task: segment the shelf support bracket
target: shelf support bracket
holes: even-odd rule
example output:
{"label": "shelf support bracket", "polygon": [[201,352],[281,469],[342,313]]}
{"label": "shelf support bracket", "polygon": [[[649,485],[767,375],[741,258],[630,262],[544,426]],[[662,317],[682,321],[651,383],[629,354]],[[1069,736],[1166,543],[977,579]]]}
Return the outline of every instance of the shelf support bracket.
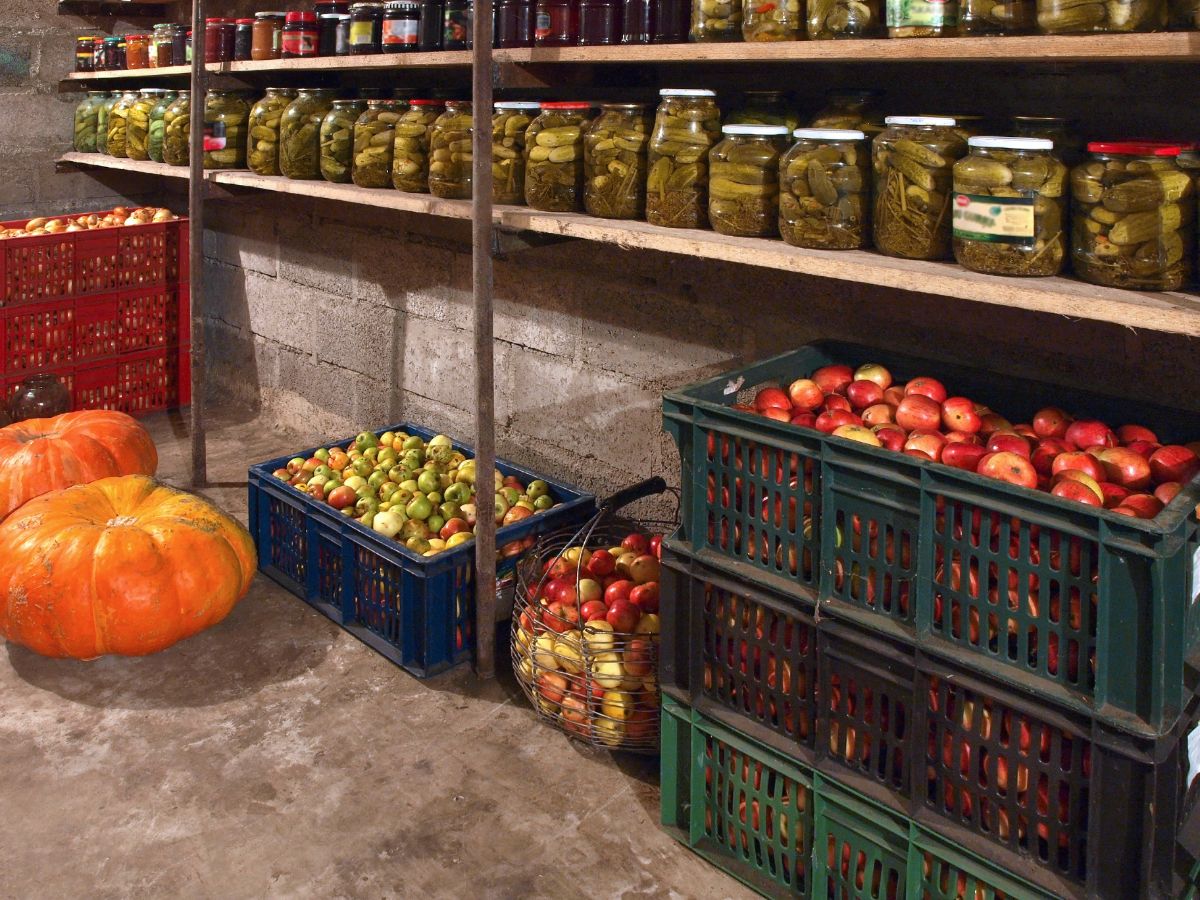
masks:
{"label": "shelf support bracket", "polygon": [[192,0],[193,55],[190,78],[191,100],[189,146],[188,230],[189,240],[189,281],[191,312],[190,332],[191,342],[191,376],[192,392],[190,409],[191,485],[197,488],[207,483],[205,399],[206,382],[205,373],[203,247],[203,219],[208,186],[203,167],[204,125],[207,84],[207,71],[205,65],[205,0]]}
{"label": "shelf support bracket", "polygon": [[492,239],[492,255],[494,259],[506,260],[512,256],[526,251],[580,239],[570,236],[549,234],[526,230],[512,230],[501,227],[494,231]]}

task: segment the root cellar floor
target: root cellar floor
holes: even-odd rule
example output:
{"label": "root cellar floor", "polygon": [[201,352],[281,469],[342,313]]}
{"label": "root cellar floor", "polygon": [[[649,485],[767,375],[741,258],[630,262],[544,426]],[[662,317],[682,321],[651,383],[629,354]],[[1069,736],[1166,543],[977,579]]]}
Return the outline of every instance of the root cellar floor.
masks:
{"label": "root cellar floor", "polygon": [[[594,752],[539,724],[507,670],[494,683],[477,683],[466,666],[425,682],[412,678],[261,575],[245,600],[217,628],[150,658],[75,662],[44,659],[12,644],[0,650],[0,898],[237,897],[485,898],[750,897],[748,892],[676,843],[658,828],[657,761]],[[320,442],[322,435],[286,434],[245,415],[218,410],[209,438],[211,499],[245,521],[245,468],[252,463]],[[175,413],[146,420],[159,445],[163,479],[185,484],[188,446],[184,422]]]}

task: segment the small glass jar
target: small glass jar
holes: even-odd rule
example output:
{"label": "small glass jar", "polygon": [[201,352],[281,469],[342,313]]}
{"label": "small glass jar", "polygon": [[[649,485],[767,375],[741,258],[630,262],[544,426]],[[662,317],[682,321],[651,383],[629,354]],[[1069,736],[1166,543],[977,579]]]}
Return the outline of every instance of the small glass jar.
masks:
{"label": "small glass jar", "polygon": [[104,91],[89,91],[74,111],[74,127],[73,150],[77,152],[94,153],[97,149],[98,116],[100,108],[108,97],[108,93]]}
{"label": "small glass jar", "polygon": [[318,0],[313,5],[315,14],[319,16],[325,14],[335,13],[338,14],[348,14],[351,6],[350,0]]}
{"label": "small glass jar", "polygon": [[580,0],[579,9],[579,44],[585,46],[605,46],[620,44],[622,23],[622,0]]}
{"label": "small glass jar", "polygon": [[496,21],[494,45],[499,48],[534,47],[534,0],[499,0],[495,8]]}
{"label": "small glass jar", "polygon": [[472,49],[472,25],[473,5],[471,0],[445,0],[444,4],[442,45],[442,49],[449,51]]}
{"label": "small glass jar", "polygon": [[686,43],[689,38],[691,19],[691,4],[686,0],[648,0],[650,44],[665,44]]}
{"label": "small glass jar", "polygon": [[876,106],[880,98],[880,92],[872,90],[835,90],[828,93],[826,106],[816,114],[807,127],[825,129],[860,129],[871,139],[884,130],[884,121]]}
{"label": "small glass jar", "polygon": [[171,30],[171,66],[186,66],[190,61],[189,48],[191,32],[183,25],[175,24],[170,26]]}
{"label": "small glass jar", "polygon": [[163,93],[151,111],[150,116],[147,143],[147,153],[150,160],[159,163],[164,163],[164,156],[163,152],[165,131],[165,112],[178,96],[174,91],[168,90]]}
{"label": "small glass jar", "polygon": [[535,10],[535,24],[534,37],[536,46],[559,47],[576,45],[579,41],[579,0],[537,0]]}
{"label": "small glass jar", "polygon": [[381,2],[354,3],[350,8],[350,55],[366,55],[380,53],[382,49],[382,25],[384,8]]}
{"label": "small glass jar", "polygon": [[764,125],[727,125],[722,128],[723,138],[709,153],[709,201],[708,216],[712,228],[720,234],[744,237],[770,237],[778,235],[780,157],[786,151],[787,127]]}
{"label": "small glass jar", "polygon": [[117,51],[117,69],[124,70],[128,68],[127,63],[127,43],[125,35],[118,36],[116,47]]}
{"label": "small glass jar", "polygon": [[433,52],[441,49],[444,30],[444,10],[442,0],[419,0],[420,11],[419,16],[419,33],[418,49],[422,52]]}
{"label": "small glass jar", "polygon": [[1036,0],[959,0],[960,8],[958,32],[961,36],[1017,35],[1034,33],[1036,25]]}
{"label": "small glass jar", "polygon": [[386,53],[413,52],[419,50],[419,4],[413,0],[391,0],[385,6],[382,30],[382,50]]}
{"label": "small glass jar", "polygon": [[886,0],[886,19],[889,38],[923,38],[956,36],[958,23],[958,0]]}
{"label": "small glass jar", "polygon": [[[128,34],[126,38],[126,58],[128,70],[141,70],[152,66],[152,57],[149,49],[150,37],[143,34]],[[157,61],[153,60],[153,66],[157,67]]]}
{"label": "small glass jar", "polygon": [[448,100],[445,110],[435,121],[430,132],[430,149],[428,183],[430,193],[437,198],[462,200],[470,199],[472,195],[472,107],[469,100]]}
{"label": "small glass jar", "polygon": [[130,108],[128,114],[126,132],[126,155],[130,160],[149,161],[148,145],[151,113],[166,90],[159,88],[145,88],[140,90],[138,98]]}
{"label": "small glass jar", "polygon": [[252,59],[253,34],[254,18],[237,18],[235,22],[235,35],[233,57],[234,61],[247,61]]}
{"label": "small glass jar", "polygon": [[127,158],[127,132],[129,111],[139,98],[138,91],[125,91],[110,109],[108,115],[107,138],[107,155],[117,158]]}
{"label": "small glass jar", "polygon": [[159,68],[166,68],[173,65],[173,38],[175,26],[170,23],[154,25],[150,48],[151,66]]}
{"label": "small glass jar", "polygon": [[690,40],[694,42],[728,42],[737,41],[742,38],[742,0],[693,0],[691,18]]}
{"label": "small glass jar", "polygon": [[281,117],[279,132],[279,166],[281,174],[291,179],[315,180],[320,178],[320,129],[322,121],[331,109],[336,95],[336,89],[300,89]]}
{"label": "small glass jar", "polygon": [[257,61],[262,61],[282,58],[282,33],[286,18],[286,13],[275,11],[264,11],[255,14],[252,32],[251,59]]}
{"label": "small glass jar", "polygon": [[528,101],[502,101],[494,104],[492,123],[493,202],[500,204],[524,204],[524,163],[525,135],[528,127],[540,109],[540,103]]}
{"label": "small glass jar", "polygon": [[433,124],[446,108],[443,100],[423,99],[410,100],[409,107],[401,116],[395,127],[393,154],[392,182],[395,189],[411,193],[429,193],[428,176],[430,138]]}
{"label": "small glass jar", "polygon": [[122,52],[122,38],[118,36],[110,36],[103,39],[102,43],[103,49],[103,70],[108,71],[120,70],[125,68],[125,62]]}
{"label": "small glass jar", "polygon": [[281,36],[281,57],[285,59],[310,58],[317,56],[319,52],[319,34],[317,28],[316,14],[311,12],[293,11],[286,14]]}
{"label": "small glass jar", "polygon": [[783,125],[790,132],[799,126],[798,116],[792,108],[785,91],[766,90],[768,91],[747,91],[743,95],[741,104],[726,116],[723,124]]}
{"label": "small glass jar", "polygon": [[55,417],[70,411],[72,407],[72,400],[70,392],[59,376],[51,374],[35,374],[25,378],[17,388],[8,405],[8,411],[13,421],[19,422],[28,419],[41,419]]}
{"label": "small glass jar", "polygon": [[1011,276],[1050,276],[1060,274],[1066,254],[1066,167],[1053,153],[1053,141],[1037,138],[977,136],[969,139],[969,154],[955,164],[953,172],[954,197],[952,203],[953,252],[958,263],[969,270],[989,274]]}
{"label": "small glass jar", "polygon": [[234,19],[217,17],[206,19],[205,36],[205,63],[214,63],[232,61],[233,57],[235,30]]}
{"label": "small glass jar", "polygon": [[650,0],[625,0],[622,9],[622,19],[620,43],[624,45],[650,44],[652,25]]}
{"label": "small glass jar", "polygon": [[319,134],[320,148],[320,173],[325,180],[334,183],[350,183],[352,179],[352,170],[354,155],[354,124],[366,109],[366,100],[340,99],[333,102],[330,110],[322,120]]}
{"label": "small glass jar", "polygon": [[660,91],[661,102],[657,110],[648,150],[646,218],[650,224],[667,227],[700,228],[707,224],[708,152],[720,137],[720,116],[713,91],[700,89],[665,89]]}
{"label": "small glass jar", "polygon": [[347,13],[323,13],[318,16],[318,30],[319,34],[318,51],[320,56],[345,56],[350,55],[350,32],[352,17]]}
{"label": "small glass jar", "polygon": [[1081,3],[1076,0],[1036,0],[1038,31],[1043,34],[1151,32],[1165,29],[1167,24],[1167,0],[1097,0]]}
{"label": "small glass jar", "polygon": [[190,108],[190,91],[179,91],[178,97],[165,109],[163,117],[163,137],[162,154],[164,163],[175,166],[185,166],[189,164]]}
{"label": "small glass jar", "polygon": [[93,71],[104,71],[106,64],[106,55],[104,43],[105,39],[101,36],[97,36],[94,40],[92,48],[93,52]]}
{"label": "small glass jar", "polygon": [[88,73],[95,71],[95,53],[94,48],[97,38],[93,33],[76,36],[75,66],[74,71]]}
{"label": "small glass jar", "polygon": [[531,122],[526,134],[525,163],[525,203],[532,209],[551,212],[571,212],[581,209],[583,189],[583,135],[588,123],[591,107],[588,102],[542,102],[540,114]]}
{"label": "small glass jar", "polygon": [[240,91],[214,90],[207,94],[204,118],[204,144],[203,168],[207,170],[216,169],[235,169],[244,168],[246,164],[247,128],[250,105]]}
{"label": "small glass jar", "polygon": [[589,215],[613,219],[639,219],[644,216],[648,140],[653,123],[644,104],[619,104],[604,104],[584,137],[584,209]]}
{"label": "small glass jar", "polygon": [[882,0],[808,0],[806,27],[807,37],[811,40],[853,39],[881,37],[885,32]]}
{"label": "small glass jar", "polygon": [[743,40],[747,42],[772,42],[798,40],[804,39],[806,24],[801,0],[752,0],[743,6],[742,27]]}
{"label": "small glass jar", "polygon": [[854,129],[797,129],[793,132],[796,142],[780,161],[779,232],[784,241],[792,246],[829,250],[862,249],[870,245],[870,211],[871,149],[865,132]]}
{"label": "small glass jar", "polygon": [[1192,176],[1177,164],[1182,147],[1150,142],[1093,142],[1087,146],[1089,157],[1071,171],[1072,213],[1072,260],[1076,276],[1091,283],[1120,288],[1163,291],[1178,290],[1190,280],[1194,249],[1194,186]]}
{"label": "small glass jar", "polygon": [[280,125],[283,113],[297,95],[295,90],[288,88],[268,87],[264,96],[251,107],[249,115],[249,136],[247,152],[247,165],[252,172],[265,176],[276,176],[281,175],[278,162]]}
{"label": "small glass jar", "polygon": [[874,198],[873,231],[876,250],[886,255],[912,259],[940,260],[951,257],[951,193],[953,185],[953,164],[966,153],[966,143],[954,129],[956,122],[948,117],[886,117],[886,129],[873,140]]}
{"label": "small glass jar", "polygon": [[386,98],[368,100],[366,108],[357,120],[354,127],[352,180],[355,185],[366,188],[390,188],[396,126],[402,114],[401,105],[397,100]]}
{"label": "small glass jar", "polygon": [[96,134],[97,138],[96,151],[103,155],[108,155],[108,124],[112,108],[121,98],[121,92],[114,92],[97,105],[97,117]]}

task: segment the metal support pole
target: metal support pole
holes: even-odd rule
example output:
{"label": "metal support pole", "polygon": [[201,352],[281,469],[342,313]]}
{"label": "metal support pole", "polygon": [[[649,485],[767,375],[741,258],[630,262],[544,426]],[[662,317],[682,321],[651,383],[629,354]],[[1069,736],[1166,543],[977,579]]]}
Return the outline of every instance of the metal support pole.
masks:
{"label": "metal support pole", "polygon": [[494,389],[492,224],[492,158],[491,135],[492,89],[492,0],[474,0],[472,31],[473,38],[472,77],[473,81],[472,182],[472,259],[475,356],[477,527],[476,532],[476,672],[480,678],[490,679],[495,677],[496,581],[496,528],[492,502],[487,498],[495,464],[495,406]]}
{"label": "metal support pole", "polygon": [[203,288],[203,222],[205,191],[203,163],[204,126],[207,84],[207,71],[205,65],[205,0],[192,0],[192,61],[190,83],[191,89],[188,215],[190,274],[189,279],[191,318],[190,324],[191,352],[190,366],[192,391],[190,413],[191,462],[191,485],[200,488],[207,480],[205,404],[205,354],[203,320],[204,303]]}

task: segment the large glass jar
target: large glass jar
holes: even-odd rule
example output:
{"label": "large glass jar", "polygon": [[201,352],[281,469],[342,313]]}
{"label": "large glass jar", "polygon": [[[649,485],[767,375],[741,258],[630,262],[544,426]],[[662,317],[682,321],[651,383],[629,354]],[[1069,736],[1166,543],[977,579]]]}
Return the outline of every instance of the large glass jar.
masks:
{"label": "large glass jar", "polygon": [[778,235],[779,185],[780,157],[786,149],[787,128],[782,126],[760,125],[727,125],[722,128],[723,138],[709,153],[708,217],[712,228],[720,234],[744,237],[769,237]]}
{"label": "large glass jar", "polygon": [[89,91],[83,100],[76,108],[74,114],[74,126],[73,149],[77,152],[96,152],[99,109],[108,98],[109,94],[105,91]]}
{"label": "large glass jar", "polygon": [[138,98],[129,109],[126,132],[126,153],[129,159],[144,161],[149,159],[148,146],[150,115],[165,91],[159,88],[145,88],[140,90]]}
{"label": "large glass jar", "polygon": [[129,112],[133,105],[137,102],[140,94],[136,91],[125,91],[108,111],[107,150],[108,155],[119,158],[127,158],[127,131]]}
{"label": "large glass jar", "polygon": [[873,233],[876,248],[885,255],[916,259],[945,259],[951,256],[951,214],[949,206],[953,184],[953,164],[966,153],[966,142],[954,131],[954,119],[931,117],[887,117],[885,130],[873,141],[874,195]]}
{"label": "large glass jar", "polygon": [[428,174],[430,134],[434,123],[444,110],[445,101],[429,99],[413,99],[409,105],[409,109],[402,114],[395,128],[393,152],[392,184],[398,190],[413,193],[429,193]]}
{"label": "large glass jar", "polygon": [[291,179],[312,180],[320,179],[320,125],[331,108],[337,92],[333,89],[300,89],[295,100],[290,103],[281,116],[279,138],[279,166],[281,174]]}
{"label": "large glass jar", "polygon": [[494,45],[498,48],[521,48],[534,46],[534,0],[499,0],[495,7],[495,24]]}
{"label": "large glass jar", "polygon": [[959,34],[965,36],[1032,34],[1036,25],[1036,0],[959,0],[960,7],[959,24]]}
{"label": "large glass jar", "polygon": [[803,39],[806,27],[803,8],[801,0],[761,0],[743,5],[742,30],[743,40],[747,42],[773,42]]}
{"label": "large glass jar", "polygon": [[48,418],[61,415],[71,410],[72,402],[70,392],[58,376],[51,374],[36,374],[23,379],[9,403],[9,412],[13,421],[19,422],[31,418]]}
{"label": "large glass jar", "polygon": [[147,151],[149,160],[160,163],[164,162],[163,150],[165,131],[165,112],[178,95],[173,91],[168,90],[161,95],[150,114],[147,142]]}
{"label": "large glass jar", "polygon": [[319,134],[320,144],[320,173],[325,180],[334,183],[351,183],[352,177],[354,126],[358,118],[366,109],[366,101],[349,99],[334,100],[331,108],[322,121]]}
{"label": "large glass jar", "polygon": [[1053,141],[1055,154],[1070,168],[1082,158],[1084,147],[1083,141],[1072,129],[1071,121],[1061,117],[1048,117],[1014,116],[1011,122],[1011,133],[1017,136],[1043,138]]}
{"label": "large glass jar", "polygon": [[958,15],[958,0],[886,0],[886,19],[889,38],[912,38],[953,36],[957,33]]}
{"label": "large glass jar", "polygon": [[884,34],[883,0],[808,0],[806,33],[810,40],[844,39],[878,37]]}
{"label": "large glass jar", "polygon": [[647,148],[652,122],[644,104],[604,104],[599,115],[593,122],[584,137],[584,165],[585,171],[584,208],[588,214],[602,218],[621,219],[640,219],[644,216]]}
{"label": "large glass jar", "polygon": [[204,149],[203,168],[210,169],[245,168],[246,161],[249,103],[240,91],[214,90],[207,95],[204,120]]}
{"label": "large glass jar", "polygon": [[430,158],[428,182],[430,191],[434,196],[445,199],[470,199],[472,192],[472,107],[470,101],[460,100],[447,101],[445,111],[435,122],[430,133]]}
{"label": "large glass jar", "polygon": [[108,124],[112,108],[121,98],[121,92],[114,92],[97,105],[97,116],[96,133],[97,137],[96,152],[106,155],[108,154]]}
{"label": "large glass jar", "polygon": [[727,125],[736,124],[771,125],[785,126],[789,132],[799,126],[798,116],[789,102],[787,92],[774,90],[748,91],[744,93],[741,104],[727,115],[723,123]]}
{"label": "large glass jar", "polygon": [[1083,280],[1100,285],[1145,290],[1177,290],[1188,281],[1192,269],[1194,201],[1193,179],[1177,165],[1181,147],[1150,143],[1119,143],[1095,142],[1088,145],[1089,158],[1071,171],[1071,186],[1073,202],[1072,259],[1075,273]]}
{"label": "large glass jar", "polygon": [[576,211],[581,208],[583,180],[583,133],[588,125],[591,106],[585,102],[553,102],[541,104],[541,112],[530,125],[526,134],[525,163],[525,203],[533,209],[552,212]]}
{"label": "large glass jar", "polygon": [[524,168],[525,132],[540,107],[540,103],[527,101],[504,101],[495,103],[492,121],[493,203],[524,204]]}
{"label": "large glass jar", "polygon": [[596,46],[615,45],[620,43],[623,20],[622,0],[579,0],[579,38],[578,43],[582,46]]}
{"label": "large glass jar", "polygon": [[648,150],[646,218],[650,224],[668,227],[700,228],[707,224],[708,152],[720,137],[720,116],[713,91],[701,89],[665,89],[659,92],[662,99],[657,111]]}
{"label": "large glass jar", "polygon": [[885,129],[883,117],[876,107],[880,97],[880,92],[872,90],[835,90],[828,93],[826,105],[809,122],[808,127],[819,129],[860,129],[871,139]]}
{"label": "large glass jar", "polygon": [[266,94],[250,109],[249,120],[250,133],[247,154],[247,164],[250,170],[261,176],[279,176],[279,136],[281,119],[284,111],[296,97],[296,92],[289,88],[270,87],[266,89]]}
{"label": "large glass jar", "polygon": [[1077,0],[1036,0],[1038,29],[1042,34],[1151,32],[1165,29],[1167,22],[1167,0],[1092,0],[1088,3]]}
{"label": "large glass jar", "polygon": [[689,38],[694,42],[727,42],[740,40],[742,36],[742,0],[693,0]]}
{"label": "large glass jar", "polygon": [[352,169],[353,184],[367,188],[391,188],[391,178],[395,129],[402,114],[401,104],[393,98],[369,99],[366,110],[362,112],[354,127],[354,159]]}
{"label": "large glass jar", "polygon": [[180,91],[178,96],[166,109],[163,116],[163,162],[170,165],[184,166],[189,164],[190,104],[190,91]]}
{"label": "large glass jar", "polygon": [[1066,167],[1053,153],[1053,141],[1036,138],[976,136],[969,139],[969,154],[955,163],[953,175],[953,252],[959,264],[970,270],[987,274],[1015,276],[1051,276],[1061,272],[1066,253]]}
{"label": "large glass jar", "polygon": [[870,202],[871,158],[870,145],[863,131],[852,129],[797,129],[793,132],[796,142],[780,162],[779,230],[784,241],[793,246],[833,250],[866,248],[870,243]]}

